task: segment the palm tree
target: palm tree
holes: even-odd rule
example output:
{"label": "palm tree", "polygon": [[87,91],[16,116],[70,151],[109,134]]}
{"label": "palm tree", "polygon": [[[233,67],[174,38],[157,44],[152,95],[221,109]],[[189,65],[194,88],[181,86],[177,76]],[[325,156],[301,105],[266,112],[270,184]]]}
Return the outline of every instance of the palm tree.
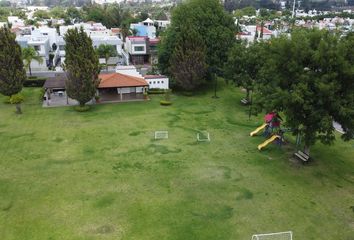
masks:
{"label": "palm tree", "polygon": [[105,58],[106,70],[108,70],[108,59],[111,57],[115,57],[117,56],[117,52],[115,48],[111,45],[102,44],[96,49],[97,53],[100,58]]}
{"label": "palm tree", "polygon": [[41,64],[43,63],[43,58],[39,56],[37,51],[32,47],[28,47],[23,49],[22,50],[22,57],[25,62],[25,67],[29,69],[30,76],[32,76],[31,67],[31,62],[34,60]]}

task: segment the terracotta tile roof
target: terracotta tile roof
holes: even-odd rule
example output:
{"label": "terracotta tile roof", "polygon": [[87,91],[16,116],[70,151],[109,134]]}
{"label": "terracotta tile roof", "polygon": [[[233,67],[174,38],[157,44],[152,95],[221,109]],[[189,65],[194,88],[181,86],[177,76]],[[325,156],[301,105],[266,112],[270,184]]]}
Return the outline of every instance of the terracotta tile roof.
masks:
{"label": "terracotta tile roof", "polygon": [[110,88],[129,87],[139,87],[148,86],[148,84],[144,79],[139,77],[135,77],[119,73],[109,73],[107,74],[100,74],[99,77],[101,80],[99,85],[98,88]]}
{"label": "terracotta tile roof", "polygon": [[[263,28],[263,34],[266,35],[272,35],[272,30],[271,32],[268,28],[264,27]],[[260,32],[262,28],[260,27],[262,26],[257,26],[256,29],[259,33]]]}

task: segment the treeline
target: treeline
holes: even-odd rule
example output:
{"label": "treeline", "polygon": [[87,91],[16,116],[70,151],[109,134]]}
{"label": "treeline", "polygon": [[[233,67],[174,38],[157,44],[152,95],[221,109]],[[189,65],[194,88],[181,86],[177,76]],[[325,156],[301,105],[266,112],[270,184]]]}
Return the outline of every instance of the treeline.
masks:
{"label": "treeline", "polygon": [[351,140],[354,136],[354,32],[342,38],[328,31],[300,29],[294,29],[290,36],[286,35],[266,41],[262,41],[262,36],[252,44],[248,44],[242,41],[236,41],[234,24],[230,15],[224,12],[218,0],[191,0],[176,8],[172,15],[171,26],[162,37],[162,41],[159,47],[159,67],[162,73],[169,75],[176,86],[190,92],[196,91],[202,86],[214,81],[217,76],[222,77],[245,89],[247,102],[251,103],[254,114],[264,111],[278,111],[286,116],[286,124],[291,129],[293,134],[302,137],[305,148],[305,152],[309,154],[309,148],[318,141],[329,145],[336,139],[332,121],[340,122],[345,132],[341,137],[345,140]]}

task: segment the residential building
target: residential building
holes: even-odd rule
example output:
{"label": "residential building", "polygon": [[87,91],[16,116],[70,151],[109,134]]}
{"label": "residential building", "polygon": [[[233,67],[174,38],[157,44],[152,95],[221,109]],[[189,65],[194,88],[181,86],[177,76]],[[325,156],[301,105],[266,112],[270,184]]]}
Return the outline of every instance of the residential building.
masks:
{"label": "residential building", "polygon": [[149,85],[149,89],[169,89],[169,78],[165,76],[161,75],[145,75],[144,78],[147,82]]}
{"label": "residential building", "polygon": [[51,50],[51,48],[49,42],[49,38],[46,36],[39,36],[26,35],[22,36],[17,36],[16,39],[17,43],[22,47],[20,48],[32,47],[36,50],[39,56],[43,59],[43,63],[40,63],[36,61],[32,61],[31,64],[31,69],[34,71],[40,71],[47,70],[49,66],[51,66],[49,54]]}
{"label": "residential building", "polygon": [[133,36],[129,36],[126,38],[125,49],[125,50],[129,56],[129,63],[136,65],[152,64],[156,64],[157,62],[157,44],[158,44],[160,40],[156,38],[155,39],[151,39],[147,37]]}
{"label": "residential building", "polygon": [[130,29],[135,30],[136,32],[136,36],[143,37],[147,37],[152,39],[156,38],[156,28],[154,25],[154,21],[149,18],[148,17],[145,21],[138,23],[134,23],[130,25]]}

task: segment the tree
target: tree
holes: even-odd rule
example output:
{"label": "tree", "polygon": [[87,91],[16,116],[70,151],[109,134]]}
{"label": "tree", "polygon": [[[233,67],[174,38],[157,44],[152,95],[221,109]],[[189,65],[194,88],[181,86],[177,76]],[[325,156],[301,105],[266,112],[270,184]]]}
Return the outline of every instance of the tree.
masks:
{"label": "tree", "polygon": [[265,55],[265,50],[266,44],[262,42],[255,42],[248,46],[245,42],[235,43],[229,54],[228,60],[225,66],[225,74],[228,80],[232,80],[237,86],[240,86],[246,89],[246,95],[245,99],[249,102],[251,102],[250,95],[251,91],[253,91],[255,83],[259,80],[260,76],[260,71],[264,63],[266,54]]}
{"label": "tree", "polygon": [[204,44],[201,38],[195,30],[190,28],[183,29],[183,33],[180,37],[176,42],[176,46],[172,56],[170,60],[171,61],[170,66],[170,71],[172,76],[176,82],[177,85],[186,90],[190,91],[201,85],[205,81],[205,77],[207,69],[206,58],[206,49]]}
{"label": "tree", "polygon": [[61,7],[59,6],[57,6],[53,8],[50,11],[50,15],[54,18],[58,19],[65,18],[66,16],[65,10]]}
{"label": "tree", "polygon": [[71,6],[66,9],[66,13],[69,18],[75,23],[75,22],[79,22],[82,21],[82,15],[79,10],[74,7]]}
{"label": "tree", "polygon": [[[22,89],[23,83],[26,79],[26,73],[23,66],[23,62],[21,58],[21,49],[15,40],[15,35],[11,33],[8,28],[0,28],[0,93],[6,96],[10,97],[14,95],[19,93]],[[22,113],[20,103],[16,104],[17,113]]]}
{"label": "tree", "polygon": [[32,75],[31,66],[31,62],[34,60],[41,64],[43,63],[43,58],[39,56],[37,51],[32,47],[27,47],[22,50],[22,57],[25,63],[25,67],[28,68],[31,77]]}
{"label": "tree", "polygon": [[204,44],[207,53],[206,56],[206,62],[208,66],[208,75],[221,74],[224,63],[227,59],[227,53],[235,38],[235,26],[232,17],[224,11],[219,1],[217,0],[191,0],[177,6],[172,13],[171,25],[162,36],[161,44],[158,49],[159,67],[163,74],[170,74],[171,64],[170,60],[175,51],[177,42],[175,41],[183,34],[182,29],[194,27],[197,35],[198,35]]}
{"label": "tree", "polygon": [[38,10],[34,12],[33,17],[39,19],[50,19],[50,15],[48,11],[42,10]]}
{"label": "tree", "polygon": [[108,70],[108,61],[110,57],[116,57],[117,55],[117,50],[113,47],[115,46],[110,45],[102,44],[96,50],[97,53],[100,58],[105,58],[106,70]]}
{"label": "tree", "polygon": [[302,137],[304,144],[304,151],[309,154],[310,148],[318,140],[325,144],[331,144],[335,138],[333,124],[334,119],[343,125],[346,132],[342,137],[346,140],[352,138],[354,129],[354,89],[353,52],[354,44],[352,36],[341,41],[337,36],[326,31],[312,30],[295,30],[290,38],[284,36],[272,40],[267,54],[268,58],[261,72],[262,78],[257,85],[256,99],[257,105],[268,111],[276,110],[281,111],[286,115],[287,125],[293,129],[293,134]]}
{"label": "tree", "polygon": [[94,97],[99,81],[98,75],[100,71],[98,57],[95,52],[93,47],[91,38],[89,38],[82,28],[80,30],[76,29],[69,29],[64,38],[66,44],[65,46],[66,56],[64,64],[64,68],[67,74],[66,86],[66,90],[69,97],[75,99],[80,103],[80,107],[84,107],[85,104]]}

